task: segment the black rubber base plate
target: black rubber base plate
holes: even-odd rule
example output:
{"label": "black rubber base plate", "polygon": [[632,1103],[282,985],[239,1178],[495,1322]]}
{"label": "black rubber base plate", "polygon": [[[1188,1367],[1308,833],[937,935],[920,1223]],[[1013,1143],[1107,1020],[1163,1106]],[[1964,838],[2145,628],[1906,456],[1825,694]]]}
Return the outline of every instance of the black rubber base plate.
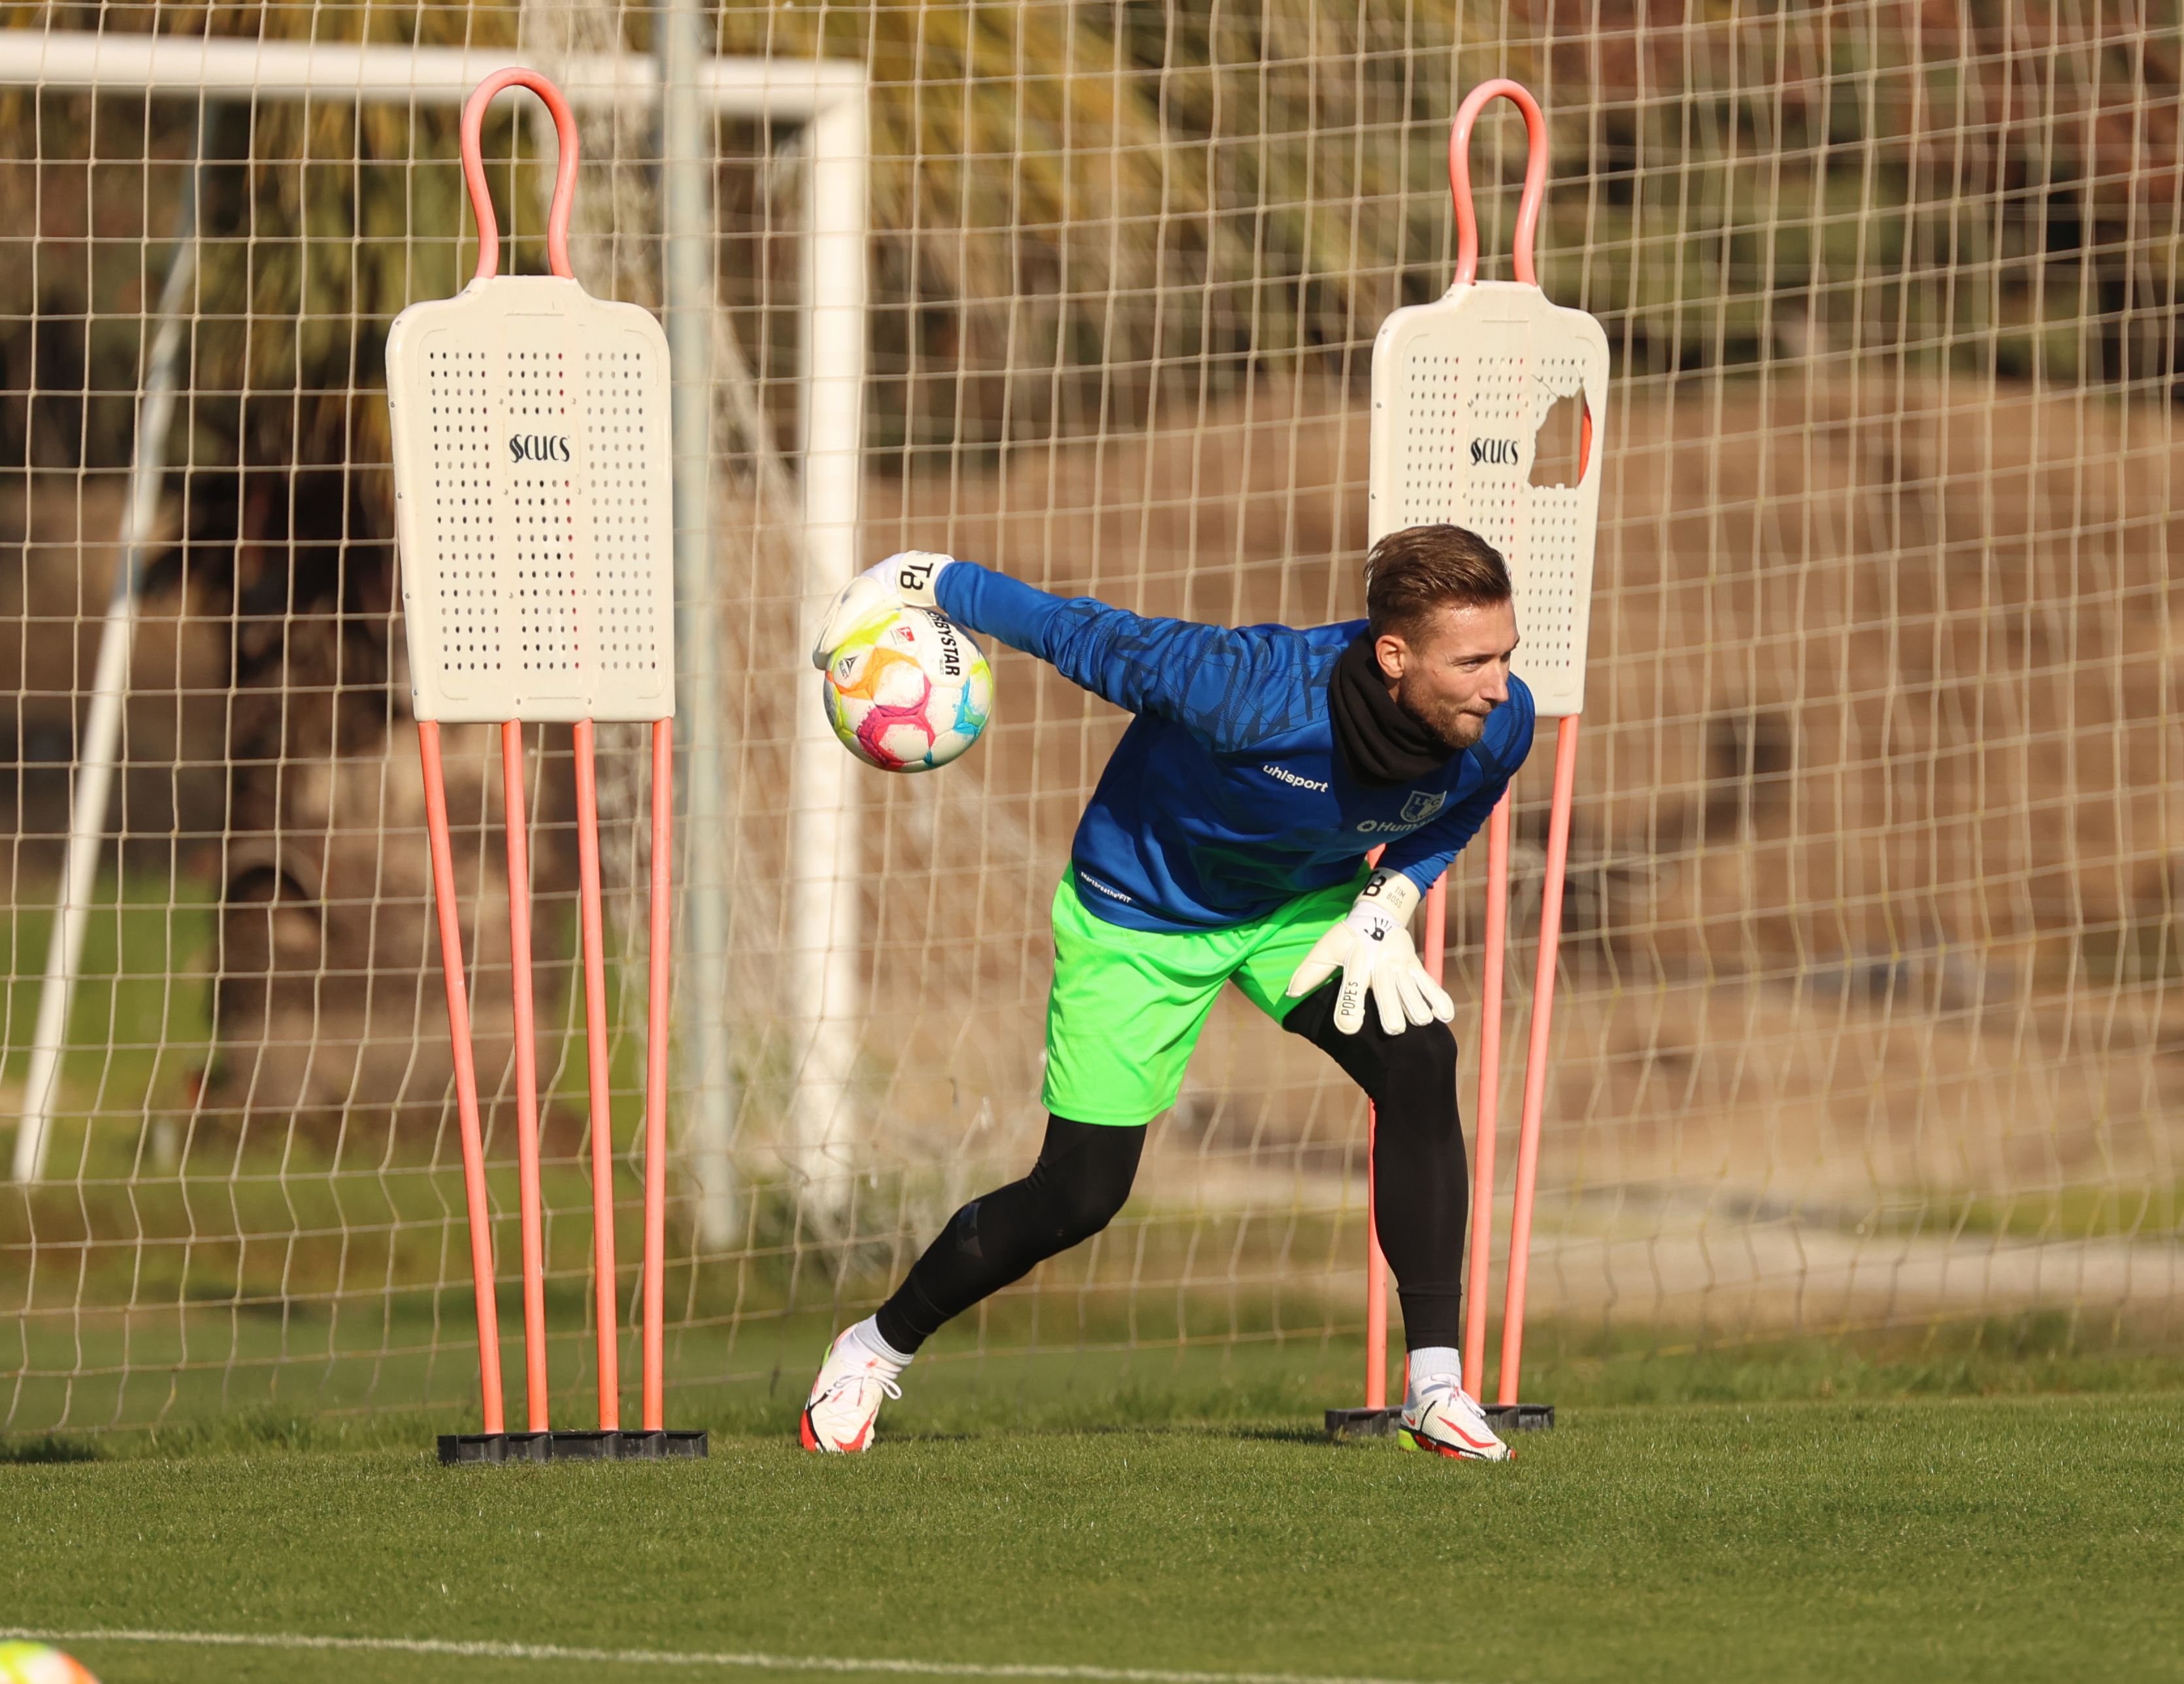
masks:
{"label": "black rubber base plate", "polygon": [[[1325,1429],[1331,1438],[1392,1436],[1400,1425],[1401,1406],[1382,1409],[1357,1408],[1331,1409],[1325,1412]],[[1555,1425],[1555,1408],[1552,1404],[1483,1404],[1482,1412],[1496,1432],[1551,1430]]]}
{"label": "black rubber base plate", "polygon": [[438,1456],[442,1464],[706,1458],[710,1450],[706,1430],[596,1431],[567,1430],[468,1435],[441,1435],[438,1439]]}

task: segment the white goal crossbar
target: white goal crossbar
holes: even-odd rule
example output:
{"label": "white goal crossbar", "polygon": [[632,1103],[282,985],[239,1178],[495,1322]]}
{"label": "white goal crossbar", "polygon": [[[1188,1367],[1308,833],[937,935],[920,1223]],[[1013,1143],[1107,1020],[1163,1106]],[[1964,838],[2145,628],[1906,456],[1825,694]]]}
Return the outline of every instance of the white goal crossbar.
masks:
{"label": "white goal crossbar", "polygon": [[[422,104],[459,105],[487,75],[503,67],[540,68],[542,56],[510,48],[408,47],[400,45],[16,30],[0,31],[0,85],[114,94],[136,92],[236,99],[414,100]],[[712,58],[699,64],[692,79],[704,104],[718,114],[805,121],[826,118],[846,103],[861,111],[866,80],[861,66],[843,61]],[[553,60],[557,81],[573,107],[653,105],[660,96],[657,61],[642,53],[576,53]]]}

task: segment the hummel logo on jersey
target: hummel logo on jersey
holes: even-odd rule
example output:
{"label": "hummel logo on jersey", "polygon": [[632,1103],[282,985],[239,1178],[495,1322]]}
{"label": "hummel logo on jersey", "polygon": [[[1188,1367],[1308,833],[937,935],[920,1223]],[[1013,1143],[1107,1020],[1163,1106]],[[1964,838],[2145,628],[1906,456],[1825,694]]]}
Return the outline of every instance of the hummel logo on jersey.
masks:
{"label": "hummel logo on jersey", "polygon": [[1446,792],[1419,792],[1410,794],[1396,820],[1368,820],[1360,822],[1355,828],[1357,833],[1368,834],[1402,833],[1417,828],[1440,811],[1447,800]]}
{"label": "hummel logo on jersey", "polygon": [[1279,766],[1267,762],[1259,768],[1265,774],[1291,787],[1319,793],[1329,793],[1329,784],[1326,782],[1309,779]]}

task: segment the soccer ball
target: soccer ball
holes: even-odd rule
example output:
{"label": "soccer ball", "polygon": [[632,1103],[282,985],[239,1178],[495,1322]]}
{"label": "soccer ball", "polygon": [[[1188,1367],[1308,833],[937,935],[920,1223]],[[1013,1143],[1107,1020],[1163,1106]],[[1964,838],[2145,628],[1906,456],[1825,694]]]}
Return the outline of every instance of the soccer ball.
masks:
{"label": "soccer ball", "polygon": [[836,649],[824,676],[824,703],[830,724],[844,744],[868,764],[892,772],[920,772],[946,765],[969,748],[986,726],[992,711],[993,683],[990,666],[971,638],[939,612],[913,605],[861,624]]}
{"label": "soccer ball", "polygon": [[97,1684],[97,1680],[81,1664],[59,1651],[34,1642],[10,1642],[0,1643],[0,1684]]}

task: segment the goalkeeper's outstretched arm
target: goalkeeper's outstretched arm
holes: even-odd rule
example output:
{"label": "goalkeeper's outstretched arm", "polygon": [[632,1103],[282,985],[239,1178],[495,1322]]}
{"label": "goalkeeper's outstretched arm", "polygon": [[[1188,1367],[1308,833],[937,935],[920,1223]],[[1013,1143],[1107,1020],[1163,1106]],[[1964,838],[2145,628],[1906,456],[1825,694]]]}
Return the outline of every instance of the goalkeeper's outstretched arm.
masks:
{"label": "goalkeeper's outstretched arm", "polygon": [[1237,629],[1139,615],[1086,598],[1061,598],[969,561],[910,551],[884,561],[855,580],[838,600],[814,651],[814,665],[826,666],[834,648],[871,614],[915,605],[934,608],[962,626],[1047,661],[1067,678],[1126,711],[1171,717],[1217,751],[1245,747],[1290,725],[1280,702],[1296,685],[1280,683],[1298,666],[1294,638],[1276,631]]}

